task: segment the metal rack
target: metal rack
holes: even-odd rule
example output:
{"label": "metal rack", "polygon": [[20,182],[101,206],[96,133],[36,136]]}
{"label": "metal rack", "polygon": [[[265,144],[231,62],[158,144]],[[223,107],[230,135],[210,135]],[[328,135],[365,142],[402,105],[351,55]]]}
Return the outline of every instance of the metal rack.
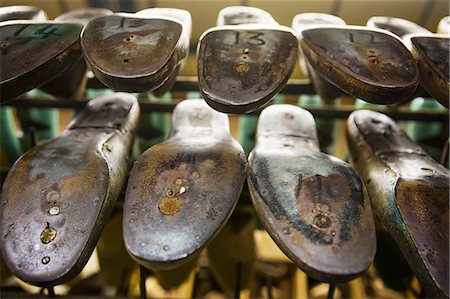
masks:
{"label": "metal rack", "polygon": [[[391,105],[382,109],[373,107],[371,110],[380,111],[397,120],[436,121],[445,123],[449,123],[449,115],[447,111],[432,109],[423,109],[419,111],[413,111],[405,105]],[[80,101],[59,101],[33,97],[22,96],[14,100],[2,104],[2,105],[20,108],[34,107],[45,108],[66,108],[79,110],[83,108],[89,99],[84,98]],[[355,108],[350,105],[336,105],[330,102],[319,107],[314,105],[303,107],[311,112],[315,117],[322,118],[346,119]],[[309,80],[305,79],[290,79],[286,85],[280,93],[284,95],[314,95],[315,91]],[[141,110],[144,112],[171,112],[177,103],[184,99],[181,97],[173,97],[171,103],[157,102],[151,102],[140,101]],[[190,76],[178,76],[172,92],[176,94],[181,92],[198,91],[197,78]],[[88,82],[87,87],[91,89],[107,89],[104,85],[95,78],[91,78]],[[425,93],[420,91],[413,97],[430,97]],[[262,109],[249,113],[252,115],[258,115]],[[138,95],[138,99],[142,99],[146,97],[146,93]],[[295,100],[291,102],[295,105]]]}
{"label": "metal rack", "polygon": [[[257,230],[256,242],[256,259],[260,267],[275,271],[279,267],[283,268],[284,276],[266,275],[258,278],[256,284],[260,285],[260,295],[266,298],[277,298],[280,294],[276,289],[288,286],[292,289],[288,292],[282,294],[297,298],[307,298],[312,296],[312,286],[319,287],[320,283],[307,278],[306,274],[295,268],[276,246],[267,234],[261,230]],[[383,112],[397,120],[419,121],[428,122],[432,121],[442,123],[448,128],[449,115],[447,110],[425,108],[418,111],[412,111],[407,104],[392,106],[375,106],[371,109]],[[186,92],[198,91],[197,81],[195,77],[185,77],[179,76],[172,91],[170,102],[159,101],[153,102],[146,101],[147,94],[138,94],[141,109],[144,113],[157,112],[171,112],[177,103],[184,99]],[[89,99],[85,97],[80,101],[59,101],[46,98],[26,95],[1,105],[18,108],[65,108],[78,110],[83,108]],[[199,283],[211,283],[211,274],[208,269],[207,259],[203,254],[199,260],[199,265],[194,274],[190,274],[183,285],[175,291],[160,294],[170,297],[184,296],[193,297],[201,293]],[[355,99],[345,98],[339,102],[333,103],[327,103],[321,106],[311,105],[302,107],[311,112],[316,118],[332,120],[344,120],[355,110],[354,103]],[[337,286],[339,290],[335,298],[345,297],[358,298],[372,296],[374,287],[371,283],[375,280],[379,285],[380,281],[372,266],[365,276],[349,283]],[[315,91],[310,82],[302,79],[291,79],[280,94],[284,96],[284,103],[298,104],[298,95],[314,95]],[[135,277],[130,279],[135,281],[133,290],[118,286],[116,292],[116,298],[123,296],[134,297],[139,295],[143,299],[151,288],[146,271],[142,267],[140,272],[134,272]],[[232,297],[250,297],[250,290],[243,292],[241,283],[242,264],[237,263],[236,268],[236,279]],[[404,293],[404,297],[420,297],[418,284],[414,281],[411,289]],[[100,90],[107,88],[94,78],[90,78],[88,84],[88,89]],[[333,284],[330,289],[313,298],[331,298],[335,292]],[[24,295],[14,291],[6,296],[20,297]],[[120,213],[122,201],[120,199],[115,212]],[[49,289],[46,296],[55,297],[53,289]],[[251,207],[251,203],[243,201],[243,209]],[[283,281],[287,275],[291,277],[289,283]],[[35,297],[43,297],[45,292],[43,292]],[[250,114],[259,115],[260,110]],[[105,297],[103,293],[97,296],[98,297]],[[423,93],[416,96],[428,96]]]}

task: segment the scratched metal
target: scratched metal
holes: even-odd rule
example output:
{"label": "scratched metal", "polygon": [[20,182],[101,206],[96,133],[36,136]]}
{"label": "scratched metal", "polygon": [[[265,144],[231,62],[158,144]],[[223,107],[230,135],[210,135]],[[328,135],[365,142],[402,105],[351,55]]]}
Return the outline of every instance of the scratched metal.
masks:
{"label": "scratched metal", "polygon": [[450,38],[441,35],[439,36],[420,36],[412,37],[411,40],[413,47],[413,52],[418,60],[418,64],[421,76],[421,84],[428,92],[431,95],[443,105],[449,109],[450,102],[449,90],[450,88],[449,71],[450,42]]}
{"label": "scratched metal", "polygon": [[[40,89],[58,98],[65,100],[80,100],[82,97],[85,91],[87,80],[87,66],[83,56],[81,56],[76,63],[75,63],[69,68],[53,80],[40,87]],[[111,10],[102,8],[86,8],[84,9],[71,10],[55,18],[55,21],[69,23],[79,23],[84,26],[90,19],[104,15],[109,15],[113,13]]]}
{"label": "scratched metal", "polygon": [[176,81],[177,76],[183,68],[186,62],[187,58],[189,54],[189,42],[191,34],[192,28],[192,18],[190,13],[186,10],[174,8],[148,8],[139,11],[135,13],[136,16],[148,18],[173,18],[180,22],[183,27],[182,32],[182,36],[180,37],[183,41],[186,52],[184,58],[180,59],[180,61],[174,69],[170,74],[167,80],[160,86],[152,91],[154,95],[158,96],[162,96],[166,92],[171,90],[174,85]]}
{"label": "scratched metal", "polygon": [[249,112],[261,107],[273,98],[284,86],[292,73],[298,54],[298,42],[292,30],[286,27],[257,25],[237,25],[231,26],[216,27],[207,31],[200,39],[198,49],[198,56],[197,68],[200,91],[209,105],[220,112],[240,114]]}
{"label": "scratched metal", "polygon": [[231,25],[250,24],[278,24],[274,19],[269,12],[259,8],[248,6],[231,6],[224,8],[219,12],[217,22],[217,26]]}
{"label": "scratched metal", "polygon": [[79,41],[82,25],[77,24],[48,22],[20,21],[12,21],[6,23],[0,24],[0,51],[2,63],[0,65],[0,86],[1,92],[0,101],[4,101],[12,99],[27,91],[40,86],[50,81],[60,74],[79,60],[82,54]]}
{"label": "scratched metal", "polygon": [[26,20],[43,21],[47,20],[47,16],[44,10],[37,7],[29,6],[24,6],[18,5],[16,6],[10,6],[0,7],[0,22],[12,20]]}
{"label": "scratched metal", "polygon": [[114,14],[112,15],[95,18],[88,23],[81,34],[81,43],[86,60],[97,78],[112,89],[117,90],[135,92],[144,92],[151,91],[164,84],[176,67],[187,55],[189,40],[183,32],[183,25],[175,20],[139,17],[132,14]]}
{"label": "scratched metal", "polygon": [[40,87],[40,89],[54,96],[55,98],[63,100],[81,100],[84,94],[86,88],[87,80],[87,66],[85,61],[82,55],[74,64],[59,75],[56,78]]}
{"label": "scratched metal", "polygon": [[[39,145],[26,152],[11,168],[4,183],[1,201],[1,252],[11,271],[19,278],[31,284],[41,286],[51,286],[65,282],[71,279],[81,271],[91,255],[104,225],[125,183],[128,167],[128,160],[139,112],[139,104],[133,95],[117,93],[92,100],[70,126],[57,138]],[[119,118],[120,125],[110,126],[111,121],[105,121],[103,127],[90,124],[91,115],[98,117],[115,117],[123,114],[125,109],[128,114]],[[105,107],[111,114],[98,114],[98,107]]]}
{"label": "scratched metal", "polygon": [[[302,31],[307,29],[320,27],[326,25],[326,26],[331,25],[342,26],[346,25],[344,20],[334,15],[319,13],[302,13],[294,16],[291,26],[297,35],[299,42],[301,41]],[[310,78],[316,92],[321,98],[327,101],[333,100],[343,95],[343,92],[316,73],[304,56],[300,46],[299,51],[299,63],[301,71]]]}
{"label": "scratched metal", "polygon": [[375,252],[375,229],[369,200],[361,180],[348,164],[332,156],[320,152],[314,120],[311,114],[307,111],[293,105],[273,105],[262,111],[258,122],[256,146],[249,156],[249,170],[248,181],[253,203],[266,229],[277,244],[292,261],[310,276],[318,280],[336,283],[351,280],[364,272],[373,260]]}
{"label": "scratched metal", "polygon": [[351,114],[348,121],[347,139],[354,166],[365,182],[372,202],[374,213],[396,242],[428,296],[435,298],[449,297],[449,254],[449,174],[448,170],[433,160],[418,146],[409,139],[404,131],[392,119],[381,113],[364,110],[360,110]]}
{"label": "scratched metal", "polygon": [[348,94],[372,103],[383,104],[394,104],[410,99],[419,83],[419,72],[415,61],[410,52],[399,39],[390,34],[379,31],[366,29],[362,27],[350,27],[346,28],[315,28],[302,31],[301,47],[305,56],[316,72],[325,79]]}
{"label": "scratched metal", "polygon": [[369,27],[382,29],[387,30],[391,32],[400,37],[404,37],[405,35],[414,33],[417,34],[430,34],[431,32],[423,27],[415,23],[408,20],[394,17],[378,16],[373,16],[368,20],[367,25]]}
{"label": "scratched metal", "polygon": [[131,256],[140,263],[154,270],[174,268],[194,258],[220,230],[227,221],[237,202],[245,179],[246,159],[243,149],[230,135],[227,116],[212,109],[202,100],[185,100],[176,106],[173,116],[173,124],[171,136],[168,140],[147,150],[133,166],[128,182],[124,206],[124,238],[126,247]]}

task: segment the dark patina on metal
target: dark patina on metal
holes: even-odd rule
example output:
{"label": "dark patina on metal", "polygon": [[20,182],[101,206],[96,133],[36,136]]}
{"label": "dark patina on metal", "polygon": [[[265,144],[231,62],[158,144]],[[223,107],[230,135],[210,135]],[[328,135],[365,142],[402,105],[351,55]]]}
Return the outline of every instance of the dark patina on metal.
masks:
{"label": "dark patina on metal", "polygon": [[[53,80],[40,87],[40,89],[58,98],[65,100],[80,100],[82,97],[85,91],[87,80],[87,66],[83,56],[80,56],[77,62],[76,62],[69,68]],[[84,9],[71,10],[55,18],[55,21],[69,23],[79,23],[84,26],[91,19],[99,16],[112,14],[112,10],[101,8],[88,8]]]}
{"label": "dark patina on metal", "polygon": [[449,109],[450,99],[449,92],[450,88],[449,71],[450,42],[450,38],[441,35],[437,36],[417,36],[410,38],[413,46],[413,53],[417,60],[421,76],[421,85],[438,101],[443,105]]}
{"label": "dark patina on metal", "polygon": [[[301,13],[294,16],[291,27],[296,33],[300,42],[302,31],[311,28],[331,25],[342,26],[346,25],[345,21],[339,17],[334,15],[322,13]],[[322,99],[327,100],[332,100],[342,95],[342,91],[315,73],[313,69],[309,70],[311,67],[307,62],[300,47],[299,52],[299,65],[302,73],[310,77],[315,89]]]}
{"label": "dark patina on metal", "polygon": [[298,53],[297,39],[291,32],[274,27],[273,29],[265,28],[253,28],[242,26],[222,28],[218,27],[207,32],[200,40],[198,51],[198,76],[200,89],[208,104],[218,111],[237,114],[249,112],[263,106],[284,87],[294,67]]}
{"label": "dark patina on metal", "polygon": [[200,39],[197,51],[197,68],[199,88],[204,98],[210,106],[221,112],[237,114],[247,113],[262,107],[269,101],[284,87],[292,72],[298,55],[298,42],[293,32],[290,28],[278,25],[268,12],[254,7],[227,7],[219,12],[218,26],[207,30]]}
{"label": "dark patina on metal", "polygon": [[82,25],[78,24],[47,22],[21,21],[10,22],[0,25],[0,52],[2,59],[0,66],[0,86],[1,92],[0,101],[5,101],[10,100],[20,95],[25,92],[42,85],[50,81],[74,64],[82,55],[79,41]]}
{"label": "dark patina on metal", "polygon": [[419,83],[419,72],[415,61],[410,52],[399,39],[388,33],[360,27],[338,28],[311,28],[303,31],[301,43],[302,51],[314,70],[320,76],[348,94],[372,103],[383,104],[394,104],[410,99]]}
{"label": "dark patina on metal", "polygon": [[154,270],[172,269],[194,258],[220,230],[225,225],[237,202],[245,179],[246,159],[242,147],[230,136],[227,116],[213,110],[202,100],[186,100],[177,105],[174,111],[172,133],[170,139],[149,149],[136,161],[129,177],[124,208],[124,238],[127,249],[131,256],[140,263]]}
{"label": "dark patina on metal", "polygon": [[364,110],[353,112],[348,121],[348,142],[354,166],[366,183],[374,212],[384,229],[388,231],[396,242],[426,292],[427,296],[441,298],[449,296],[449,259],[449,208],[448,204],[449,186],[449,171],[429,157],[422,149],[409,139],[405,132],[389,117],[381,113]]}
{"label": "dark patina on metal", "polygon": [[170,91],[173,87],[176,81],[177,76],[184,66],[188,56],[189,48],[189,41],[191,33],[192,27],[192,19],[190,13],[186,10],[174,8],[149,8],[136,12],[136,16],[148,18],[162,18],[166,17],[178,20],[183,26],[181,41],[182,39],[182,47],[184,47],[184,57],[179,57],[180,61],[172,71],[166,81],[160,86],[152,91],[154,95],[158,96],[162,96],[165,92]]}
{"label": "dark patina on metal", "polygon": [[263,110],[259,119],[257,135],[257,145],[248,158],[250,169],[248,180],[253,203],[266,229],[277,244],[290,259],[310,276],[316,279],[333,283],[351,280],[364,272],[373,260],[375,252],[375,231],[370,204],[361,180],[348,164],[332,156],[320,152],[314,120],[311,114],[305,110],[291,105],[274,105]]}
{"label": "dark patina on metal", "polygon": [[97,78],[106,85],[115,90],[135,92],[145,92],[153,90],[164,84],[174,70],[186,56],[189,44],[189,36],[183,33],[183,25],[178,21],[160,18],[149,18],[141,17],[131,14],[113,14],[113,15],[95,18],[86,25],[82,33],[81,43],[86,60]]}
{"label": "dark patina on metal", "polygon": [[[60,137],[36,146],[24,154],[11,168],[4,183],[1,200],[1,252],[11,271],[18,277],[28,283],[39,286],[51,286],[68,281],[80,272],[88,260],[96,244],[100,234],[124,185],[129,168],[128,161],[139,113],[138,101],[133,95],[117,93],[90,101],[86,108],[67,128]],[[93,122],[93,118],[105,118],[103,121],[99,119]]]}

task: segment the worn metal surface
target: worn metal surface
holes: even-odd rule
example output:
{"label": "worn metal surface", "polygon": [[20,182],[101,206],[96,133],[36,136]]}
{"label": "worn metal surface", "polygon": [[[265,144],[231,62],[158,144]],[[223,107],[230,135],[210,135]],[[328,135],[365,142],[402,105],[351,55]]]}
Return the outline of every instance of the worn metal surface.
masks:
{"label": "worn metal surface", "polygon": [[0,24],[0,52],[2,59],[0,66],[0,86],[1,92],[0,101],[4,101],[12,99],[27,91],[40,86],[50,81],[60,74],[79,60],[82,54],[79,41],[82,25],[77,24],[48,22],[18,21],[13,21]]}
{"label": "worn metal surface", "polygon": [[43,21],[47,20],[47,16],[44,10],[37,7],[29,6],[24,6],[18,5],[16,6],[10,6],[0,7],[0,22],[12,20],[26,20]]}
{"label": "worn metal surface", "polygon": [[381,16],[372,16],[367,22],[367,26],[373,28],[385,29],[391,32],[400,37],[404,37],[405,35],[414,33],[417,34],[430,34],[431,32],[423,27],[415,23],[405,19],[393,17]]}
{"label": "worn metal surface", "polygon": [[439,35],[433,36],[415,36],[410,39],[413,46],[413,53],[415,58],[417,59],[421,77],[421,84],[427,92],[448,109],[450,105],[450,98],[449,93],[450,87],[449,72],[450,40],[449,36]]}
{"label": "worn metal surface", "polygon": [[[40,286],[51,286],[68,281],[80,272],[91,255],[104,225],[124,184],[128,170],[128,159],[139,112],[138,100],[132,95],[117,93],[92,100],[87,107],[67,128],[60,137],[33,148],[24,154],[11,168],[4,183],[1,201],[1,251],[8,266],[15,275],[28,283]],[[98,118],[115,118],[113,125],[110,120],[91,122],[94,116]],[[99,109],[110,112],[99,113]]]}
{"label": "worn metal surface", "polygon": [[261,107],[269,101],[283,88],[292,72],[298,55],[298,42],[291,29],[280,26],[250,25],[228,26],[216,27],[209,30],[200,38],[198,49],[198,81],[201,93],[209,105],[220,112],[239,114],[246,113]]}
{"label": "worn metal surface", "polygon": [[310,113],[298,107],[290,105],[274,105],[267,108],[261,113],[258,124],[256,146],[249,156],[249,169],[248,181],[254,205],[266,229],[277,244],[290,259],[310,276],[316,279],[329,282],[343,282],[353,279],[365,271],[373,260],[375,252],[375,231],[370,204],[361,180],[348,164],[332,156],[320,152],[314,120]]}
{"label": "worn metal surface", "polygon": [[113,14],[113,15],[96,18],[90,21],[82,31],[81,43],[86,60],[97,78],[106,85],[115,90],[135,92],[146,92],[156,89],[166,81],[177,66],[186,57],[189,44],[189,37],[183,33],[184,27],[180,22],[162,18],[145,18],[130,14]]}
{"label": "worn metal surface", "polygon": [[82,99],[86,89],[87,79],[87,66],[85,61],[82,55],[74,64],[59,75],[56,78],[40,87],[40,89],[52,95],[58,99],[65,100],[80,100]]}
{"label": "worn metal surface", "polygon": [[170,139],[147,150],[134,165],[129,177],[124,207],[124,238],[127,250],[140,263],[154,270],[174,268],[194,258],[219,231],[227,221],[236,204],[245,179],[246,158],[243,149],[230,135],[227,116],[213,110],[202,100],[186,100],[177,105],[174,111],[172,132]]}
{"label": "worn metal surface", "polygon": [[346,28],[315,28],[302,31],[301,47],[305,56],[316,72],[325,79],[345,92],[351,95],[369,102],[380,104],[391,104],[403,102],[411,97],[419,83],[419,71],[414,59],[411,54],[401,41],[392,34],[376,30],[370,30],[364,27],[350,26]]}
{"label": "worn metal surface", "polygon": [[449,174],[448,170],[433,160],[418,146],[412,142],[398,124],[382,113],[364,110],[353,112],[348,121],[348,143],[354,166],[365,182],[370,196],[374,213],[384,228],[386,228],[396,242],[426,292],[427,296],[441,298],[449,296],[449,255]]}
{"label": "worn metal surface", "polygon": [[[337,16],[329,14],[321,13],[307,13],[296,14],[292,20],[291,26],[297,36],[297,37],[301,37],[302,31],[309,28],[319,27],[325,25],[332,25],[345,26],[346,24],[344,20]],[[313,70],[309,71],[307,67],[307,63],[303,54],[300,47],[299,56],[299,62],[300,68],[303,74],[310,77],[312,81],[315,81],[314,86],[316,86],[319,84],[323,85],[327,84],[332,86],[327,87],[323,86],[319,88],[315,88],[319,91],[328,90],[336,90],[337,88],[318,76]],[[324,99],[333,99],[337,97],[329,96],[321,94],[320,96]],[[339,91],[338,92],[334,91],[333,94],[337,94],[341,95],[343,93]]]}
{"label": "worn metal surface", "polygon": [[[192,18],[189,11],[181,9],[171,8],[148,8],[135,13],[136,16],[148,18],[159,18],[163,17],[172,18],[180,22],[183,27],[181,39],[189,42],[191,34],[192,28]],[[186,50],[185,57],[181,59],[179,64],[174,68],[167,79],[162,85],[152,91],[157,96],[162,96],[165,92],[170,91],[173,87],[176,81],[177,76],[183,68],[186,62],[186,60],[189,54],[189,44],[185,44]]]}
{"label": "worn metal surface", "polygon": [[[77,62],[53,80],[40,87],[40,89],[60,99],[67,100],[80,100],[85,92],[87,81],[87,66],[83,56],[80,56]],[[55,21],[68,23],[79,23],[84,26],[91,19],[99,16],[112,14],[113,13],[110,9],[96,8],[87,8],[83,9],[71,10],[55,18]]]}
{"label": "worn metal surface", "polygon": [[344,95],[343,91],[332,84],[324,78],[322,77],[320,73],[316,72],[309,62],[305,58],[302,54],[302,60],[306,64],[306,69],[315,91],[323,100],[328,101],[332,101]]}
{"label": "worn metal surface", "polygon": [[231,6],[220,10],[218,17],[217,26],[208,30],[200,37],[197,50],[197,70],[199,87],[203,97],[211,107],[221,112],[237,114],[247,113],[262,107],[284,87],[293,70],[298,53],[298,45],[294,33],[290,28],[278,25],[269,13],[256,7],[240,6]]}

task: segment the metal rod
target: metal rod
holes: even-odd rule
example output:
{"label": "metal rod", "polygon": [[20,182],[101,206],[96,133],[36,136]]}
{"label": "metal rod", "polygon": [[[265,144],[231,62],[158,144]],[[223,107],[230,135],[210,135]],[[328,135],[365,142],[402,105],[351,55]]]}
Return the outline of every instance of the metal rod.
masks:
{"label": "metal rod", "polygon": [[30,137],[31,147],[35,147],[37,145],[38,141],[37,131],[35,127],[31,126],[30,128],[29,126],[29,133]]}
{"label": "metal rod", "polygon": [[52,286],[47,288],[48,293],[48,297],[51,298],[55,298],[55,296],[54,287]]}
{"label": "metal rod", "polygon": [[332,299],[335,291],[336,285],[334,283],[330,283],[329,288],[327,299]]}
{"label": "metal rod", "polygon": [[419,299],[423,299],[427,298],[427,295],[425,290],[422,286],[420,293],[418,297]]}
{"label": "metal rod", "polygon": [[268,299],[272,299],[273,298],[272,289],[272,280],[270,276],[266,276],[266,281],[268,293]]}
{"label": "metal rod", "polygon": [[242,267],[242,263],[240,262],[239,261],[236,265],[236,278],[235,282],[234,297],[232,298],[240,298],[241,285]]}
{"label": "metal rod", "polygon": [[[448,123],[449,121],[449,115],[447,111],[436,111],[432,109],[424,109],[420,111],[413,111],[404,108],[392,109],[370,109],[384,113],[397,120],[435,121],[439,122]],[[25,107],[54,108],[64,108],[81,109],[85,107],[87,101],[74,101],[70,102],[40,99],[18,99],[6,103],[2,103],[2,106]],[[317,118],[346,119],[355,110],[352,106],[346,107],[337,107],[330,105],[323,105],[322,107],[312,106],[301,106],[308,110]],[[146,112],[172,112],[177,102],[169,103],[171,104],[159,103],[153,103],[141,102],[140,105],[141,111]],[[262,111],[258,110],[249,114],[257,115]]]}
{"label": "metal rod", "polygon": [[140,298],[146,299],[147,298],[146,285],[147,269],[142,265],[139,266],[140,272]]}
{"label": "metal rod", "polygon": [[441,153],[440,162],[440,164],[446,167],[447,167],[449,160],[449,140],[447,140]]}
{"label": "metal rod", "polygon": [[127,288],[128,282],[127,284],[128,272],[129,272],[128,269],[124,268],[122,272],[119,281],[115,297],[118,297],[122,295],[126,295],[128,291],[128,286]]}

